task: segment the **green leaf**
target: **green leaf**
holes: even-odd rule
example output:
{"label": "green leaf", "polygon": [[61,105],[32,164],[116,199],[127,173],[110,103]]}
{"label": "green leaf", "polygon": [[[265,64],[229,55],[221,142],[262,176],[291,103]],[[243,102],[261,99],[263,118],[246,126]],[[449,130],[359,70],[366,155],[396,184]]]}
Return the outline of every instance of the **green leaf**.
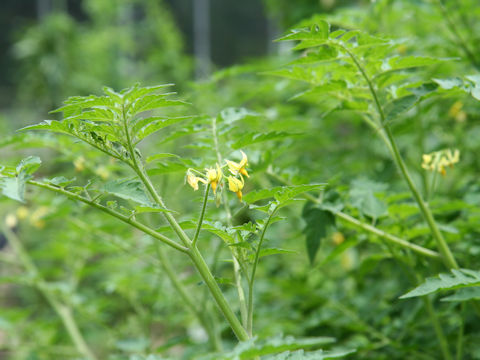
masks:
{"label": "green leaf", "polygon": [[344,357],[355,352],[355,350],[335,350],[329,351],[319,350],[308,352],[303,351],[305,350],[298,350],[292,352],[288,351],[280,354],[264,357],[263,360],[325,360]]}
{"label": "green leaf", "polygon": [[426,66],[433,65],[449,59],[441,59],[429,57],[413,56],[405,56],[403,57],[395,57],[391,58],[386,62],[382,66],[382,70],[394,70],[405,69],[409,68]]}
{"label": "green leaf", "polygon": [[399,115],[413,107],[416,103],[418,99],[416,95],[410,95],[408,96],[402,97],[394,100],[386,104],[385,109],[385,114],[388,121],[396,119]]}
{"label": "green leaf", "polygon": [[2,190],[2,194],[12,199],[17,201],[24,202],[25,182],[24,177],[17,176],[13,178],[9,177],[0,178],[0,187]]}
{"label": "green leaf", "polygon": [[162,159],[174,157],[175,158],[179,158],[179,156],[175,154],[167,153],[161,153],[150,156],[149,155],[146,159],[146,162],[149,163]]}
{"label": "green leaf", "polygon": [[284,249],[280,248],[262,248],[259,253],[259,258],[272,255],[283,254],[294,254],[298,253],[297,251],[293,250]]}
{"label": "green leaf", "polygon": [[62,187],[64,187],[68,185],[76,180],[76,178],[68,179],[66,177],[62,176],[58,176],[51,179],[46,179],[44,180],[45,182],[55,186]]}
{"label": "green leaf", "polygon": [[18,165],[17,164],[16,170],[18,174],[23,172],[24,174],[29,175],[33,173],[39,168],[41,164],[41,160],[39,157],[35,156],[29,156],[29,157],[22,159]]}
{"label": "green leaf", "polygon": [[424,283],[413,290],[401,296],[400,299],[422,296],[434,293],[441,291],[480,286],[480,271],[477,271],[465,269],[452,269],[451,274],[440,274],[436,277],[427,278]]}
{"label": "green leaf", "polygon": [[26,182],[30,179],[32,174],[36,171],[41,164],[40,158],[36,156],[29,156],[29,157],[22,159],[15,169],[16,175],[14,178],[12,173],[9,177],[0,177],[0,187],[2,191],[2,194],[12,199],[17,201],[24,202],[24,197]]}
{"label": "green leaf", "polygon": [[451,295],[447,297],[442,298],[441,301],[452,302],[458,302],[474,300],[479,300],[480,298],[480,287],[472,287],[468,288],[463,288],[458,290],[458,291]]}
{"label": "green leaf", "polygon": [[306,237],[306,241],[307,253],[311,264],[313,264],[322,240],[327,236],[328,232],[335,228],[335,217],[331,212],[318,208],[311,202],[307,202],[302,212],[302,216],[306,223],[306,225],[303,231]]}
{"label": "green leaf", "polygon": [[111,194],[126,200],[131,200],[140,204],[144,205],[151,206],[151,202],[146,194],[142,183],[137,180],[122,179],[118,180],[115,180],[108,182],[104,185],[103,191],[109,194]]}
{"label": "green leaf", "polygon": [[275,192],[274,196],[276,200],[280,203],[285,202],[293,198],[298,195],[302,194],[306,192],[314,191],[318,191],[324,188],[326,184],[307,184],[301,185],[285,186],[281,187],[278,191]]}
{"label": "green leaf", "polygon": [[226,108],[220,112],[220,117],[224,122],[228,124],[232,124],[232,123],[245,118],[249,116],[258,116],[259,114],[249,110],[245,108]]}
{"label": "green leaf", "polygon": [[312,191],[316,191],[320,190],[324,188],[326,184],[304,184],[306,185],[279,186],[267,189],[258,190],[249,192],[248,194],[244,195],[243,199],[246,203],[251,204],[263,199],[274,198],[280,202],[285,202],[296,196],[306,192]]}
{"label": "green leaf", "polygon": [[328,40],[330,30],[330,26],[328,22],[321,20],[309,28],[291,30],[290,33],[276,40],[278,41],[301,40],[315,40],[319,46],[327,40]]}
{"label": "green leaf", "polygon": [[297,339],[290,337],[277,336],[277,337],[264,340],[259,340],[253,338],[244,342],[240,342],[233,350],[229,352],[219,353],[199,358],[202,360],[227,360],[250,359],[257,357],[281,353],[287,351],[293,351],[331,343],[335,340],[329,337],[320,337]]}
{"label": "green leaf", "polygon": [[185,102],[177,100],[169,100],[165,98],[168,94],[152,94],[150,95],[146,95],[138,99],[132,104],[132,108],[131,110],[133,114],[139,114],[139,113],[164,107],[177,106],[186,104]]}
{"label": "green leaf", "polygon": [[289,137],[301,135],[300,134],[275,131],[271,132],[265,133],[252,132],[245,134],[239,139],[232,144],[232,149],[238,149],[243,148],[250,145],[262,142],[281,139]]}
{"label": "green leaf", "polygon": [[364,214],[375,219],[388,215],[388,208],[385,202],[381,201],[376,197],[375,193],[384,191],[387,187],[385,184],[375,182],[364,179],[357,179],[352,182],[352,186],[350,190],[351,204]]}
{"label": "green leaf", "polygon": [[136,134],[137,140],[137,144],[141,140],[154,133],[166,127],[180,122],[190,118],[190,117],[163,118],[156,119],[153,117],[148,119],[155,119],[155,120],[150,121],[150,123],[139,130]]}

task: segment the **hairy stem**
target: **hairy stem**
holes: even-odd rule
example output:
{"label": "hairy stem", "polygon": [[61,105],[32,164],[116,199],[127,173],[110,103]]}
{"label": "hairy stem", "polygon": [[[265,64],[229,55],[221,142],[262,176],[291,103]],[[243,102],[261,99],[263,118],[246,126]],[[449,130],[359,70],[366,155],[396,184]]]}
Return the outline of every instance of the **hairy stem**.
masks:
{"label": "hairy stem", "polygon": [[405,180],[423,215],[430,229],[433,236],[437,243],[437,246],[442,256],[445,266],[450,269],[459,269],[458,265],[449,247],[440,231],[431,211],[426,203],[421,196],[410,175],[388,124],[382,107],[379,101],[377,93],[371,81],[363,67],[358,60],[355,55],[346,48],[342,46],[342,48],[349,56],[355,64],[366,82],[376,106],[386,136],[390,144],[390,148],[393,158]]}
{"label": "hairy stem", "polygon": [[214,329],[211,322],[208,318],[208,314],[203,309],[199,309],[195,304],[185,288],[179,279],[169,260],[161,246],[156,242],[155,247],[156,253],[160,264],[162,268],[167,275],[173,286],[182,300],[198,319],[207,333],[212,346],[217,351],[221,351],[222,347],[220,339],[217,332]]}
{"label": "hairy stem", "polygon": [[272,218],[276,212],[277,208],[276,206],[270,213],[263,227],[261,235],[258,242],[252,267],[251,276],[250,274],[249,282],[248,314],[247,330],[251,337],[253,330],[253,291],[256,272],[257,267],[259,260],[260,251],[265,237],[266,231],[270,223]]}
{"label": "hairy stem", "polygon": [[[440,254],[427,248],[411,243],[394,235],[388,233],[371,225],[364,223],[357,219],[341,211],[331,208],[327,208],[331,213],[345,221],[351,224],[375,235],[394,244],[411,250],[417,253],[430,258],[439,259],[441,258]],[[268,174],[280,182],[286,185],[291,185],[291,183],[274,173],[268,172]],[[317,198],[307,193],[302,195],[308,200],[321,205],[321,201]]]}
{"label": "hairy stem", "polygon": [[[231,247],[230,249],[232,257],[234,277],[234,281],[237,291],[243,327],[247,329],[248,319],[248,315],[247,304],[244,289],[242,285],[242,276],[241,271],[242,267],[235,255],[234,251]],[[220,166],[223,162],[218,140],[218,137],[216,123],[216,118],[212,118],[212,134],[217,160]],[[223,192],[223,203],[225,211],[227,215],[227,224],[229,227],[233,227],[232,218],[232,213],[228,201],[227,196],[225,192]],[[251,337],[252,333],[249,333],[250,338]]]}
{"label": "hairy stem", "polygon": [[186,253],[188,249],[145,225],[131,218],[117,212],[109,208],[94,201],[59,187],[32,180],[29,180],[28,183],[35,186],[47,189],[66,196],[71,199],[79,201],[91,206],[108,214],[136,228],[158,240],[182,252]]}
{"label": "hairy stem", "polygon": [[[188,248],[187,253],[207,286],[216,303],[235,334],[240,341],[244,341],[249,338],[245,330],[231,308],[220,289],[203,257],[197,248],[192,246],[192,242],[171,213],[165,211],[163,215],[172,229],[183,243],[186,248]],[[128,128],[126,128],[127,140],[131,163],[128,163],[138,176],[155,202],[165,209],[165,204],[153,185],[144,168],[143,163],[138,161],[136,154],[128,134]],[[127,120],[124,113],[124,122],[127,123]]]}
{"label": "hairy stem", "polygon": [[202,226],[207,203],[209,194],[210,184],[207,184],[205,191],[204,198],[200,215],[198,221],[195,233],[192,242],[192,247],[195,247],[197,242],[200,231]]}

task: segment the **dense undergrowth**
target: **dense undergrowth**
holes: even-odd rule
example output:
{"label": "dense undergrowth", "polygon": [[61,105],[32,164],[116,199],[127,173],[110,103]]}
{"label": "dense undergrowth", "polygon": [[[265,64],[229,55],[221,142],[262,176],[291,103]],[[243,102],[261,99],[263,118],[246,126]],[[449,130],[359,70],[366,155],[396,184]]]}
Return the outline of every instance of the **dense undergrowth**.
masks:
{"label": "dense undergrowth", "polygon": [[186,85],[178,95],[173,85],[133,86],[123,89],[92,89],[97,95],[69,97],[47,120],[3,136],[0,173],[2,230],[8,246],[0,254],[0,271],[3,295],[0,329],[6,335],[1,348],[7,359],[332,359],[480,359],[478,327],[480,273],[476,259],[479,253],[480,193],[479,179],[480,93],[478,21],[480,10],[475,2],[405,1],[379,1],[366,7],[345,7],[328,16],[316,15],[301,21],[278,40],[290,49],[288,53],[219,71],[207,80]]}

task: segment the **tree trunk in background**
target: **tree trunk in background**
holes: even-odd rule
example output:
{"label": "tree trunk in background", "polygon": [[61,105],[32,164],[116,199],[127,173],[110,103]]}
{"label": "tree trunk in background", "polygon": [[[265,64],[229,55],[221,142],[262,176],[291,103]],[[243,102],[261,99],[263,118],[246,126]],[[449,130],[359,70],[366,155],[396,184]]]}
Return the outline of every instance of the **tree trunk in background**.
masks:
{"label": "tree trunk in background", "polygon": [[193,0],[193,14],[194,32],[193,36],[194,42],[195,70],[195,75],[197,79],[205,78],[210,75],[211,69],[210,31],[210,0]]}
{"label": "tree trunk in background", "polygon": [[48,14],[51,10],[51,1],[49,0],[37,0],[37,16],[38,20],[40,20]]}

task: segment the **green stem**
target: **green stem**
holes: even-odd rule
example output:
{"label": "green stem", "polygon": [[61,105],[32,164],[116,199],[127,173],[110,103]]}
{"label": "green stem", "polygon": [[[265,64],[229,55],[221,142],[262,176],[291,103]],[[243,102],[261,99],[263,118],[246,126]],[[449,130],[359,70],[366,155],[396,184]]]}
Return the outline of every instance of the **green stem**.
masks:
{"label": "green stem", "polygon": [[461,322],[458,333],[456,348],[456,360],[461,360],[463,357],[463,341],[465,326],[463,316],[464,318],[465,306],[465,302],[462,302],[460,306],[461,306],[460,311]]}
{"label": "green stem", "polygon": [[[197,270],[205,282],[220,310],[223,314],[237,337],[240,341],[244,341],[248,339],[248,335],[242,326],[226,300],[209,268],[198,249],[192,246],[192,242],[180,226],[172,214],[164,211],[163,215],[172,229],[183,243],[187,249],[187,253],[193,262]],[[150,195],[155,202],[165,209],[165,204],[157,192],[146,172],[142,162],[138,161],[136,153],[133,147],[128,127],[128,120],[124,110],[123,112],[123,119],[128,150],[130,155],[131,162],[126,162],[135,172],[139,177]]]}
{"label": "green stem", "polygon": [[159,233],[145,225],[140,223],[133,219],[117,212],[107,207],[79,195],[71,192],[62,188],[32,180],[29,180],[28,183],[35,186],[47,189],[66,196],[71,199],[79,201],[89,205],[102,211],[134,227],[151,236],[156,239],[161,241],[170,246],[184,253],[188,252],[188,248],[182,246],[165,236]]}
{"label": "green stem", "polygon": [[[241,341],[246,341],[249,337],[226,300],[209,268],[198,249],[196,247],[192,247],[192,242],[172,215],[168,212],[163,214],[173,230],[188,249],[187,253],[193,262],[197,270],[206,284],[219,308],[231,327],[236,336]],[[141,170],[135,158],[134,159],[134,169],[146,187],[148,191],[157,204],[165,208],[165,205],[148,177],[142,168]]]}
{"label": "green stem", "polygon": [[210,184],[207,184],[205,191],[205,193],[201,212],[198,221],[197,226],[192,243],[192,247],[196,247],[197,242],[203,221],[209,194]]}
{"label": "green stem", "polygon": [[197,248],[191,248],[188,254],[195,265],[202,278],[209,289],[217,304],[237,337],[239,341],[245,341],[249,339],[249,336],[230,307],[213,276],[208,266]]}
{"label": "green stem", "polygon": [[432,322],[434,329],[440,344],[440,348],[444,359],[447,360],[453,360],[452,356],[448,347],[448,343],[445,336],[438,319],[437,314],[436,314],[429,296],[422,297],[428,313]]}
{"label": "green stem", "polygon": [[[410,243],[410,242],[388,233],[371,225],[364,223],[353,217],[347,214],[333,208],[328,208],[329,211],[339,218],[351,224],[375,235],[394,244],[404,247],[424,256],[437,259],[441,258],[440,254],[436,252],[418,245]],[[269,175],[273,177],[277,180],[287,185],[291,185],[288,181],[275,174],[268,172],[268,176]],[[317,204],[321,203],[319,199],[307,193],[302,195],[307,199]]]}
{"label": "green stem", "polygon": [[168,258],[158,243],[155,243],[155,249],[160,264],[175,289],[180,296],[182,300],[198,319],[207,333],[209,337],[212,347],[217,351],[221,351],[222,347],[220,339],[217,332],[215,332],[211,322],[210,322],[203,309],[199,310],[187,292],[185,288],[178,278],[177,274],[172,267]]}
{"label": "green stem", "polygon": [[438,248],[442,256],[444,264],[450,269],[459,269],[458,265],[449,247],[440,231],[428,206],[424,201],[414,183],[409,173],[405,163],[401,155],[395,140],[389,126],[388,126],[384,112],[372,83],[366,72],[353,53],[352,53],[346,48],[342,46],[342,48],[350,57],[364,78],[369,88],[377,109],[386,136],[390,144],[390,148],[394,159],[421,211],[430,229],[433,236],[437,243]]}
{"label": "green stem", "polygon": [[98,360],[87,344],[77,325],[70,308],[63,304],[57,299],[52,291],[48,287],[44,279],[42,278],[38,269],[34,263],[18,238],[9,228],[5,226],[3,231],[9,243],[17,254],[24,267],[34,278],[35,286],[47,300],[60,318],[78,352],[83,356],[91,360]]}
{"label": "green stem", "polygon": [[253,290],[255,278],[256,271],[259,260],[259,256],[266,232],[267,229],[278,207],[275,207],[271,212],[268,217],[263,227],[262,231],[256,250],[249,283],[248,314],[247,330],[251,337],[252,336],[253,328]]}
{"label": "green stem", "polygon": [[[235,254],[235,250],[230,247],[232,257],[234,277],[235,286],[237,290],[238,297],[241,317],[244,328],[247,328],[248,320],[248,315],[247,304],[244,290],[242,285],[241,266]],[[223,162],[218,140],[217,130],[216,125],[216,118],[212,118],[212,135],[214,143],[214,148],[216,153],[217,161],[220,166]],[[232,213],[229,205],[227,196],[225,192],[223,192],[223,203],[225,211],[227,215],[227,225],[231,228],[233,225],[232,218]],[[252,333],[249,333],[250,338],[251,337]]]}

